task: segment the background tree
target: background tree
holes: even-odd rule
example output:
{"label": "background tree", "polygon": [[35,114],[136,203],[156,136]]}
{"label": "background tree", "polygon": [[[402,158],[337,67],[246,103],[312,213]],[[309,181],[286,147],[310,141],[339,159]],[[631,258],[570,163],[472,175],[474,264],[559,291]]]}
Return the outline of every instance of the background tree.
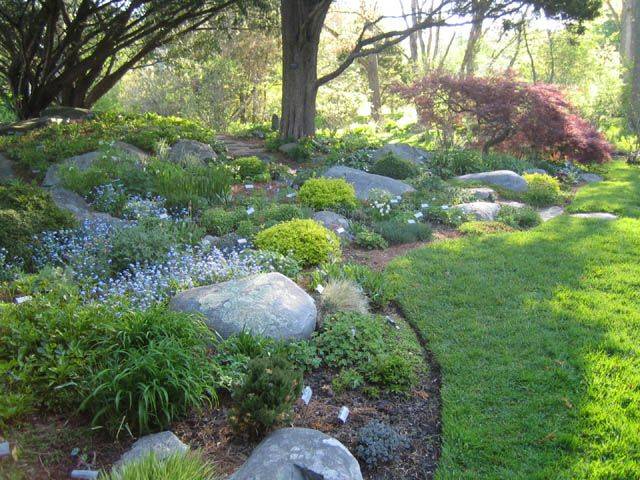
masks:
{"label": "background tree", "polygon": [[[462,21],[469,22],[470,4],[456,0],[443,0],[427,12],[421,12],[422,21],[416,23],[407,28],[376,33],[376,29],[383,24],[384,17],[365,23],[352,49],[339,66],[329,73],[318,76],[318,56],[320,37],[326,17],[333,0],[281,0],[281,23],[283,50],[283,75],[281,136],[287,138],[299,138],[315,134],[316,101],[319,88],[339,76],[358,59],[379,53],[403,41],[415,32],[440,25],[450,25]],[[495,18],[514,13],[524,6],[530,5],[538,12],[544,12],[548,17],[579,22],[596,17],[602,0],[588,0],[577,2],[573,0],[493,0],[486,13],[486,17]]]}
{"label": "background tree", "polygon": [[6,83],[6,90],[1,93],[10,103],[20,118],[34,117],[53,102],[72,107],[90,107],[107,92],[132,68],[139,64],[156,49],[200,27],[232,9],[239,13],[258,0],[74,0],[0,0],[0,75]]}

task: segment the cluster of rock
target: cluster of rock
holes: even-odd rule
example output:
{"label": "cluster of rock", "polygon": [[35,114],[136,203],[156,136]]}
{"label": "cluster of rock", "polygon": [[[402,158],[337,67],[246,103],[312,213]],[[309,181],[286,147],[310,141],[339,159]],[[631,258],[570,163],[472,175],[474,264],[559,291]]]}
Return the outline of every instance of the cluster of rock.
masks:
{"label": "cluster of rock", "polygon": [[[283,428],[272,433],[256,447],[245,463],[228,480],[271,480],[275,479],[300,480],[318,479],[323,480],[362,480],[362,475],[358,461],[341,442],[319,431],[305,428]],[[184,454],[190,449],[173,432],[167,431],[143,437],[136,441],[128,451],[123,454],[113,468],[118,469],[152,454],[160,461],[174,455]]]}

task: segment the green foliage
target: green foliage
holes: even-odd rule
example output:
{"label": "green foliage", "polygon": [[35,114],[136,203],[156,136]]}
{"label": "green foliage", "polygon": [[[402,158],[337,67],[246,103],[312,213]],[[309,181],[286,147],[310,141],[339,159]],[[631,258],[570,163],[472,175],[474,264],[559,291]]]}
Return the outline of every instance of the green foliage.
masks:
{"label": "green foliage", "polygon": [[391,245],[404,244],[430,240],[432,236],[432,230],[428,225],[421,223],[410,224],[405,221],[391,220],[376,222],[373,229],[379,234]]}
{"label": "green foliage", "polygon": [[348,183],[343,179],[317,178],[311,178],[304,183],[300,189],[298,197],[302,204],[318,210],[337,208],[353,209],[356,205],[356,199],[354,187]]}
{"label": "green foliage", "polygon": [[136,263],[144,265],[164,258],[172,245],[176,243],[171,231],[165,222],[149,220],[141,222],[135,226],[118,229],[113,237],[111,255],[113,272],[121,271]]}
{"label": "green foliage", "polygon": [[560,184],[557,179],[548,175],[535,173],[522,175],[528,184],[528,190],[523,196],[524,201],[532,205],[542,207],[557,204],[561,198]]}
{"label": "green foliage", "polygon": [[263,266],[265,270],[271,269],[295,280],[301,272],[302,268],[299,262],[293,257],[276,252],[264,250],[256,252],[251,252],[252,258],[257,265]]}
{"label": "green foliage", "polygon": [[531,162],[501,153],[489,153],[483,154],[476,150],[441,150],[435,152],[427,161],[428,168],[433,174],[443,178],[448,178],[465,174],[496,170],[512,170],[519,173],[531,168],[535,167]]}
{"label": "green foliage", "polygon": [[411,162],[411,161],[399,158],[391,153],[390,152],[374,164],[371,170],[372,173],[401,180],[404,180],[410,177],[414,177],[419,174],[419,170],[417,166]]}
{"label": "green foliage", "polygon": [[459,227],[459,231],[465,235],[474,236],[480,236],[493,234],[515,232],[514,228],[504,223],[496,221],[471,221],[463,224]]}
{"label": "green foliage", "polygon": [[258,357],[249,362],[247,374],[241,386],[234,390],[233,397],[236,403],[230,416],[230,420],[235,431],[239,433],[245,433],[254,438],[260,438],[275,426],[282,423],[290,416],[293,405],[300,394],[302,386],[302,374],[294,369],[292,365],[280,355],[264,357]]}
{"label": "green foliage", "polygon": [[150,113],[142,115],[124,115],[112,113],[98,113],[93,119],[77,123],[56,124],[29,132],[19,136],[0,136],[0,151],[4,151],[25,170],[38,170],[42,176],[50,163],[55,163],[72,156],[99,149],[105,143],[120,140],[130,143],[146,151],[151,151],[160,139],[171,145],[179,139],[191,139],[211,144],[218,151],[222,147],[215,141],[213,132],[195,122],[175,117],[164,117]]}
{"label": "green foliage", "polygon": [[259,158],[255,156],[250,157],[244,157],[236,159],[232,162],[232,166],[237,172],[237,176],[240,181],[244,181],[249,180],[259,182],[269,181],[270,178],[268,165]]}
{"label": "green foliage", "polygon": [[342,369],[332,380],[332,388],[336,394],[341,394],[350,390],[356,390],[364,386],[366,382],[361,373],[357,370],[353,368],[349,368],[347,369]]}
{"label": "green foliage", "polygon": [[541,218],[537,211],[530,207],[516,207],[505,205],[503,205],[498,213],[497,220],[502,223],[510,227],[523,230],[532,228],[538,225],[542,222]]}
{"label": "green foliage", "polygon": [[17,256],[23,257],[28,256],[30,244],[34,235],[46,230],[54,230],[71,227],[76,223],[71,213],[60,209],[54,204],[49,194],[35,186],[17,182],[7,184],[0,184],[0,246],[8,251],[10,257]]}
{"label": "green foliage", "polygon": [[54,295],[43,295],[23,305],[0,304],[0,333],[5,340],[0,345],[0,364],[6,364],[11,374],[3,377],[4,388],[9,394],[25,395],[49,409],[65,411],[78,406],[92,415],[94,425],[105,427],[117,435],[123,429],[138,433],[166,427],[172,420],[215,398],[215,369],[207,357],[207,347],[212,338],[209,329],[198,319],[160,307],[139,311],[95,305],[80,305],[76,297],[65,294],[59,298]]}
{"label": "green foliage", "polygon": [[299,219],[281,223],[260,232],[255,236],[255,243],[258,248],[278,252],[284,255],[290,254],[304,266],[315,265],[340,256],[340,241],[336,234],[328,230],[314,221],[309,219],[303,220]]}
{"label": "green foliage", "polygon": [[139,460],[134,461],[120,467],[111,472],[106,478],[106,480],[215,480],[218,478],[212,465],[205,460],[202,455],[191,452],[184,454],[185,453],[174,454],[166,458],[158,459],[153,453]]}
{"label": "green foliage", "polygon": [[361,386],[360,377],[372,387],[368,392],[374,392],[381,388],[392,393],[407,393],[416,382],[421,363],[420,354],[421,348],[406,325],[399,333],[382,317],[352,312],[335,314],[324,322],[322,331],[314,337],[320,358],[328,366],[342,371],[335,383],[339,388],[346,388],[352,385]]}
{"label": "green foliage", "polygon": [[199,222],[208,232],[214,235],[222,236],[232,232],[237,226],[239,222],[247,218],[246,212],[240,209],[232,211],[229,211],[222,208],[211,208],[213,209],[208,209],[203,212]]}
{"label": "green foliage", "polygon": [[355,238],[354,240],[357,245],[363,248],[371,250],[378,249],[383,249],[388,247],[388,244],[384,238],[379,234],[371,230],[367,227],[361,224],[357,224],[353,223],[352,228]]}

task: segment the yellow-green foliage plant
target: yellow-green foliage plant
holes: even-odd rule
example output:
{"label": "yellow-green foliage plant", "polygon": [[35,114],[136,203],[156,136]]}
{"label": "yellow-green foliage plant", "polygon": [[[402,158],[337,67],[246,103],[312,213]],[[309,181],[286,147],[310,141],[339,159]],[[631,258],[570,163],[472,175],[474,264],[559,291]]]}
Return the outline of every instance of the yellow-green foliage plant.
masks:
{"label": "yellow-green foliage plant", "polygon": [[559,202],[562,198],[559,180],[546,174],[533,173],[523,175],[528,184],[528,189],[522,198],[528,203],[535,206],[546,206],[553,205]]}
{"label": "yellow-green foliage plant", "polygon": [[290,255],[305,266],[313,266],[334,258],[339,258],[341,253],[339,237],[333,232],[314,221],[309,219],[298,219],[281,223],[257,233],[254,241],[257,247],[263,250],[275,251],[284,255]]}
{"label": "yellow-green foliage plant", "polygon": [[356,206],[356,196],[354,187],[342,179],[316,178],[311,178],[304,183],[300,189],[298,197],[300,202],[304,205],[318,210],[336,208],[342,208],[351,209]]}

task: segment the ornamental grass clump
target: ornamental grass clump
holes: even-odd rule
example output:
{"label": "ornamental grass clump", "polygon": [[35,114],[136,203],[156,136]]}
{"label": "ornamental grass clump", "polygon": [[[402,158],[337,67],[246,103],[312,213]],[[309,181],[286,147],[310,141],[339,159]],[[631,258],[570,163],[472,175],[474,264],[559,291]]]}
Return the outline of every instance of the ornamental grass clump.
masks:
{"label": "ornamental grass clump", "polygon": [[254,242],[259,249],[275,251],[285,255],[289,254],[305,266],[316,265],[334,258],[339,258],[341,253],[339,237],[333,232],[314,221],[309,219],[299,219],[281,223],[260,232],[255,237]]}
{"label": "ornamental grass clump", "polygon": [[311,178],[304,183],[300,189],[298,197],[301,204],[318,210],[329,209],[353,209],[356,205],[356,196],[354,187],[343,179],[317,178]]}
{"label": "ornamental grass clump", "polygon": [[153,453],[139,460],[130,462],[112,471],[104,480],[216,480],[220,478],[215,472],[214,467],[203,458],[201,454],[190,452],[186,454],[179,453],[171,455],[167,458],[157,458]]}

